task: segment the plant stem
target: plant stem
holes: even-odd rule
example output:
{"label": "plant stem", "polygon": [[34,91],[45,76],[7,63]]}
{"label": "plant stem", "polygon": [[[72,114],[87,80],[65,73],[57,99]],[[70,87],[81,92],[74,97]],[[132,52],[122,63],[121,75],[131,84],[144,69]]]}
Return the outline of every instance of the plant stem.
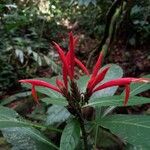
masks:
{"label": "plant stem", "polygon": [[98,131],[98,126],[96,124],[96,130],[94,142],[94,149],[96,150],[97,144]]}
{"label": "plant stem", "polygon": [[87,134],[85,129],[84,120],[80,118],[78,119],[79,121],[82,132],[82,134],[84,145],[84,150],[88,150],[87,138]]}
{"label": "plant stem", "polygon": [[76,118],[79,122],[82,133],[83,140],[84,146],[84,150],[88,150],[87,138],[87,134],[85,128],[84,120],[82,112],[82,109],[80,104],[82,101],[82,99],[80,91],[78,88],[77,83],[72,80],[70,85],[71,87],[71,95],[67,95],[67,97],[66,97],[68,101],[69,105],[69,107],[67,108],[70,113],[76,117]]}

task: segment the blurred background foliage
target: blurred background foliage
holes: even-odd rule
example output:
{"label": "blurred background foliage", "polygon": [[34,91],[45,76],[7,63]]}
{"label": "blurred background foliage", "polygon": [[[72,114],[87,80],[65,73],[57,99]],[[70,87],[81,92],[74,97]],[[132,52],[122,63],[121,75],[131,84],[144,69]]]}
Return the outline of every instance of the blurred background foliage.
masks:
{"label": "blurred background foliage", "polygon": [[[66,1],[56,0],[1,0],[0,3],[0,72],[0,92],[11,88],[17,84],[17,80],[21,78],[27,78],[36,76],[37,72],[40,67],[50,68],[54,73],[59,74],[61,69],[57,63],[57,56],[53,50],[51,43],[54,40],[61,43],[65,49],[67,44],[65,41],[68,31],[72,30],[75,32],[79,32],[84,34],[89,37],[100,41],[103,35],[106,21],[106,14],[111,5],[114,0],[70,0]],[[150,36],[150,9],[150,2],[147,0],[137,0],[129,2],[127,6],[125,17],[122,18],[120,27],[117,34],[121,36],[126,43],[132,46],[136,46],[143,45],[147,44]]]}

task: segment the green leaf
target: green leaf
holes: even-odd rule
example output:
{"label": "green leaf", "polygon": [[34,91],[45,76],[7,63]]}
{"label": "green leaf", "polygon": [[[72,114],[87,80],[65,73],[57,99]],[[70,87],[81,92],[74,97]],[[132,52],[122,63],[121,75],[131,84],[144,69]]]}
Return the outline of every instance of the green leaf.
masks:
{"label": "green leaf", "polygon": [[61,73],[61,67],[55,63],[55,61],[50,57],[45,56],[47,55],[43,55],[44,58],[46,63],[49,65],[50,65],[51,69],[56,73]]}
{"label": "green leaf", "polygon": [[137,145],[127,144],[127,147],[126,145],[125,150],[148,150],[150,148],[144,147],[140,146],[142,145]]}
{"label": "green leaf", "polygon": [[15,51],[16,55],[19,59],[19,60],[23,65],[24,61],[24,55],[23,50],[17,49]]}
{"label": "green leaf", "polygon": [[[108,97],[105,97],[92,99],[89,104],[88,104],[82,107],[91,106],[97,107],[106,106],[123,106],[124,96],[112,96]],[[134,97],[130,97],[128,102],[126,106],[140,105],[141,104],[150,103],[150,98],[141,97],[137,96],[132,96]]]}
{"label": "green leaf", "polygon": [[150,134],[150,116],[142,115],[112,115],[100,119],[95,122],[99,124],[99,125],[104,127],[110,129],[111,132],[115,134],[126,142],[133,144],[131,145],[136,145],[140,146],[140,144],[143,148],[147,148],[150,149],[150,144],[149,140]]}
{"label": "green leaf", "polygon": [[18,134],[20,133],[20,129],[22,128],[17,128],[17,127],[15,128],[6,128],[2,130],[2,133],[4,137],[7,141],[9,143],[13,146],[12,149],[12,150],[16,150],[25,149],[29,150],[34,149],[32,150],[37,150],[36,145],[36,144],[29,136],[28,139],[26,135]]}
{"label": "green leaf", "polygon": [[[31,123],[26,121],[21,118],[20,117],[15,111],[6,107],[4,107],[0,106],[0,128],[4,134],[5,135],[10,133],[11,134],[7,136],[10,137],[11,135],[14,136],[13,138],[12,136],[13,140],[15,137],[17,138],[20,138],[17,136],[22,134],[26,137],[23,138],[25,138],[29,137],[34,138],[35,141],[39,143],[43,144],[43,143],[53,147],[56,148],[58,148],[52,143],[44,136],[37,130],[33,128],[34,124]],[[18,132],[20,133],[14,132],[12,135],[11,131],[12,132],[17,129],[19,130]],[[38,126],[37,124],[37,126],[35,125],[37,128]],[[16,137],[15,134],[16,134],[17,134]]]}
{"label": "green leaf", "polygon": [[79,123],[75,120],[72,120],[69,122],[68,123],[63,131],[61,138],[60,145],[60,150],[74,150],[78,144],[79,143],[80,135],[80,127]]}
{"label": "green leaf", "polygon": [[[100,84],[101,84],[110,80],[122,77],[123,75],[123,73],[122,68],[117,65],[112,64],[104,79]],[[104,89],[94,93],[91,97],[91,99],[96,98],[104,97],[109,96],[113,96],[116,91],[118,87],[116,86],[113,87]]]}
{"label": "green leaf", "polygon": [[42,64],[41,56],[36,52],[32,51],[33,57],[33,59],[37,62],[40,67]]}
{"label": "green leaf", "polygon": [[86,5],[87,7],[92,0],[85,0],[84,3],[85,7]]}
{"label": "green leaf", "polygon": [[3,136],[7,139],[7,141],[13,145],[13,150],[18,150],[22,149],[29,150],[39,150],[43,149],[46,150],[53,149],[51,150],[55,149],[53,148],[58,149],[55,145],[50,142],[49,141],[46,137],[42,135],[39,131],[33,128],[17,127],[13,127],[15,128],[6,128],[2,129]]}
{"label": "green leaf", "polygon": [[47,125],[50,125],[55,123],[59,123],[63,122],[70,117],[70,114],[66,108],[62,106],[54,105],[50,107],[49,106],[47,113],[47,117],[46,121]]}
{"label": "green leaf", "polygon": [[30,123],[18,117],[20,116],[13,110],[6,107],[4,107],[0,106],[0,129],[4,128],[13,127],[21,127],[28,126],[32,126],[32,123]]}
{"label": "green leaf", "polygon": [[16,112],[12,109],[6,107],[0,106],[0,115],[5,115],[9,117],[13,117],[14,118],[19,117],[18,113]]}
{"label": "green leaf", "polygon": [[55,98],[63,97],[61,95],[56,92],[55,92],[52,90],[48,88],[42,87],[36,87],[36,91],[40,93],[44,94],[50,97],[57,97]]}
{"label": "green leaf", "polygon": [[20,92],[22,93],[18,93],[8,97],[1,100],[0,105],[6,105],[14,101],[19,99],[19,100],[32,94],[30,93],[32,92]]}
{"label": "green leaf", "polygon": [[80,91],[84,93],[86,91],[87,83],[89,79],[89,77],[87,76],[83,76],[81,77],[77,80],[77,84],[80,89]]}
{"label": "green leaf", "polygon": [[68,105],[67,101],[63,98],[58,98],[48,97],[44,97],[46,98],[42,98],[41,101],[45,103],[47,104],[45,105],[55,104],[56,105],[67,106]]}

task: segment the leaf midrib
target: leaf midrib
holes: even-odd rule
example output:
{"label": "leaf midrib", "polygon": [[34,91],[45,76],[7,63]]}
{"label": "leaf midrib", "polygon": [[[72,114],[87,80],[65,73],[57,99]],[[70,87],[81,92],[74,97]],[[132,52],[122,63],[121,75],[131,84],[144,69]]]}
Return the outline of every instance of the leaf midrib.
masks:
{"label": "leaf midrib", "polygon": [[129,122],[125,121],[127,122],[121,121],[122,122],[118,121],[108,121],[108,123],[112,123],[115,124],[113,123],[117,124],[121,124],[134,126],[146,128],[150,129],[150,126],[148,126],[136,123],[130,122]]}

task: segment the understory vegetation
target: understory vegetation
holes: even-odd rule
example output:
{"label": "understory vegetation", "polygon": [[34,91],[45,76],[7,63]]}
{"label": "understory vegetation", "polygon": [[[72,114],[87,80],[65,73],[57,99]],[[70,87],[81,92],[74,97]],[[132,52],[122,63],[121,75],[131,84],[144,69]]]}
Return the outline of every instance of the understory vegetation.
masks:
{"label": "understory vegetation", "polygon": [[[1,0],[0,4],[0,104],[0,147],[5,149],[20,150],[42,150],[52,149],[69,150],[110,150],[150,150],[149,137],[150,133],[149,102],[150,77],[149,73],[150,65],[150,48],[149,44],[150,30],[150,2],[147,0],[136,0],[132,1],[126,0],[70,0],[66,1],[56,0]],[[97,90],[98,87],[112,80],[113,82],[109,88]],[[24,79],[33,79],[38,80],[36,83],[23,81],[24,84],[19,83]],[[58,86],[54,91],[47,88],[51,83]],[[132,77],[132,80],[124,82],[124,77]],[[95,66],[99,66],[96,73],[93,71]],[[101,66],[96,63],[101,58]],[[90,95],[88,90],[92,88]],[[96,74],[93,78],[91,74]],[[41,84],[41,79],[45,84]],[[124,101],[124,94],[126,100]],[[72,70],[73,78],[71,75]]]}

